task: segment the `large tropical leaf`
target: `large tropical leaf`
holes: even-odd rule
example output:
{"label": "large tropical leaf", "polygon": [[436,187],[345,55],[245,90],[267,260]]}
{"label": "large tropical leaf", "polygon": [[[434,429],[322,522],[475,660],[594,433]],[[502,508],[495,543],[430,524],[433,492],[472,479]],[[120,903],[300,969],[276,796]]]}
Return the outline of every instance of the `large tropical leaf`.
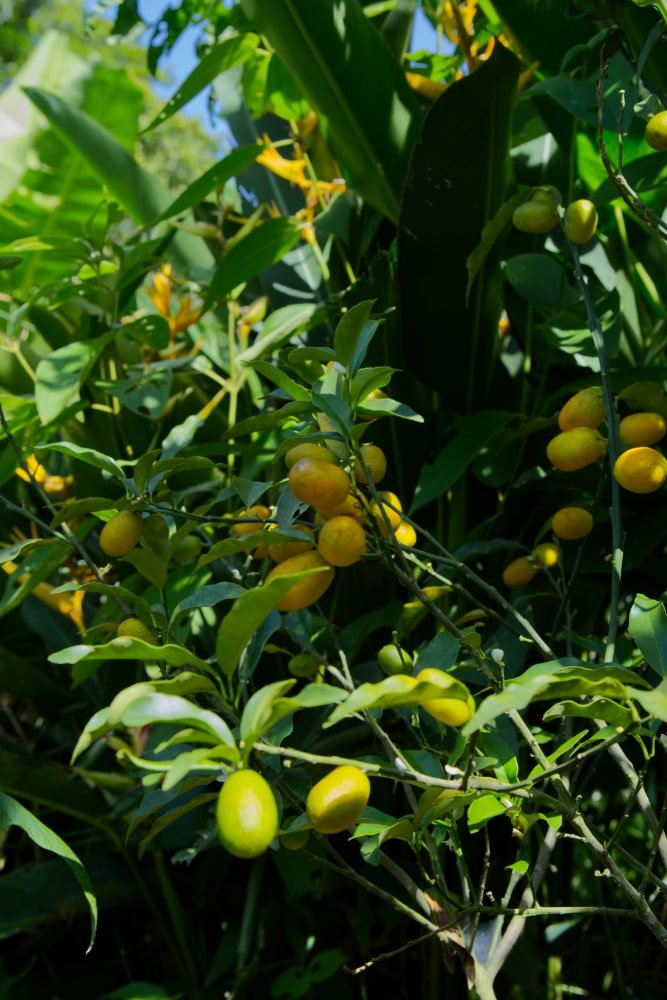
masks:
{"label": "large tropical leaf", "polygon": [[496,45],[492,57],[475,72],[452,85],[434,104],[424,123],[421,140],[415,148],[400,213],[398,274],[405,333],[405,348],[411,369],[431,387],[443,393],[449,404],[461,410],[484,407],[484,392],[490,381],[496,349],[500,301],[493,293],[494,270],[489,257],[482,266],[466,303],[466,259],[479,243],[484,225],[493,216],[504,198],[511,127],[511,115],[519,69],[518,60],[501,45]]}
{"label": "large tropical leaf", "polygon": [[242,0],[241,5],[255,27],[266,36],[314,109],[326,120],[326,131],[333,151],[353,186],[366,201],[392,219],[397,219],[400,194],[405,179],[410,151],[417,135],[419,120],[418,104],[398,63],[356,0],[247,0]]}

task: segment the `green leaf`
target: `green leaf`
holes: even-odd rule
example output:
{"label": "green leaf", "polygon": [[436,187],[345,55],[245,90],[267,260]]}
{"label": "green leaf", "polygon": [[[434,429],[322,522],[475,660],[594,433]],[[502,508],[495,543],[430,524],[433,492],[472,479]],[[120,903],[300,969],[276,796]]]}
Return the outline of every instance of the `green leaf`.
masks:
{"label": "green leaf", "polygon": [[274,311],[263,323],[261,331],[253,343],[238,354],[237,362],[241,364],[253,362],[262,355],[270,353],[301,331],[309,327],[318,307],[311,303],[300,303],[293,305],[288,305]]}
{"label": "green leaf", "polygon": [[[82,447],[71,442],[61,441],[34,445],[35,454],[52,451],[65,454],[108,473],[115,478],[125,481],[125,477],[122,470],[113,459],[93,449]],[[114,502],[109,501],[111,508]]]}
{"label": "green leaf", "polygon": [[472,833],[478,832],[493,818],[505,814],[507,808],[502,803],[498,797],[492,794],[488,794],[476,797],[470,804],[467,811],[467,819],[468,827]]}
{"label": "green leaf", "polygon": [[480,243],[484,228],[504,201],[511,134],[511,118],[519,70],[518,60],[501,44],[496,44],[492,54],[476,71],[453,83],[431,107],[425,118],[420,141],[415,145],[401,204],[398,241],[398,282],[402,312],[408,319],[404,342],[408,367],[430,387],[444,396],[449,406],[463,412],[489,406],[489,393],[498,351],[498,320],[502,309],[501,285],[496,252],[489,253],[479,270],[470,297],[466,301],[467,259]]}
{"label": "green leaf", "polygon": [[255,28],[266,37],[300,87],[309,104],[326,120],[327,136],[335,156],[364,200],[394,221],[398,215],[398,206],[407,168],[409,152],[417,137],[420,116],[418,102],[407,83],[402,69],[356,0],[318,0],[317,5],[308,0],[242,0],[241,7]]}
{"label": "green leaf", "polygon": [[507,425],[513,418],[513,414],[502,411],[483,411],[471,414],[459,422],[455,438],[442,450],[433,462],[422,469],[410,510],[411,514],[445,493],[452,487],[476,458],[483,447],[497,435],[498,431]]}
{"label": "green leaf", "polygon": [[645,711],[651,716],[664,722],[667,722],[667,678],[661,682],[659,686],[649,691],[640,690],[630,686],[627,689],[628,695],[640,704]]}
{"label": "green leaf", "polygon": [[281,389],[294,400],[305,402],[310,401],[310,394],[308,390],[299,384],[287,375],[282,368],[265,361],[255,361],[252,366],[256,371]]}
{"label": "green leaf", "polygon": [[94,943],[97,925],[97,900],[89,877],[79,858],[72,850],[58,835],[18,802],[4,792],[0,792],[0,831],[14,825],[20,827],[36,845],[61,857],[67,864],[79,883],[85,896],[91,919],[91,933],[86,953],[90,952]]}
{"label": "green leaf", "polygon": [[157,692],[143,694],[125,707],[118,721],[128,727],[141,727],[149,724],[169,722],[183,724],[199,729],[218,738],[220,742],[230,748],[235,749],[236,745],[229,727],[218,715],[210,710],[201,708],[185,698]]}
{"label": "green leaf", "polygon": [[627,684],[636,684],[639,678],[632,671],[616,666],[590,668],[573,659],[564,658],[536,665],[507,683],[503,691],[489,696],[479,705],[477,711],[461,731],[466,738],[503,714],[512,710],[521,710],[533,701],[546,700],[558,701],[571,697],[585,698],[597,696],[614,699],[627,700]]}
{"label": "green leaf", "polygon": [[[187,707],[186,715],[198,711],[197,707],[184,697],[194,693],[216,694],[216,688],[210,679],[197,674],[184,672],[169,680],[140,682],[120,691],[109,705],[95,713],[89,720],[81,734],[72,754],[72,762],[99,738],[121,723],[125,712],[136,700],[155,694],[167,697],[175,696],[180,704],[184,702]],[[195,731],[201,730],[230,747],[236,745],[223,720],[216,716],[217,721],[211,729],[211,720],[205,716],[202,724],[191,723]],[[192,742],[197,737],[193,733]]]}
{"label": "green leaf", "polygon": [[220,668],[225,675],[231,676],[237,667],[244,649],[265,619],[279,601],[295,583],[323,570],[318,568],[295,574],[287,574],[259,587],[249,590],[237,600],[222,621],[216,639],[216,655]]}
{"label": "green leaf", "polygon": [[141,344],[152,347],[156,350],[162,350],[168,347],[170,342],[170,333],[169,324],[164,317],[157,315],[150,315],[141,317],[127,324],[123,324],[121,332],[123,336],[127,336]]}
{"label": "green leaf", "polygon": [[467,260],[468,280],[466,288],[466,303],[467,305],[473,284],[488,255],[511,222],[515,209],[526,200],[527,194],[522,192],[513,196],[510,200],[503,202],[493,217],[487,222],[482,231],[480,242],[469,254]]}
{"label": "green leaf", "polygon": [[144,134],[164,122],[196,96],[220,74],[250,58],[253,54],[259,42],[259,36],[250,33],[227,38],[215,45],[204,57],[199,60],[195,68],[178,88],[174,96],[169,100],[158,114],[143,131]]}
{"label": "green leaf", "polygon": [[260,145],[250,145],[235,149],[194,181],[166,208],[158,216],[154,223],[166,220],[183,213],[203,201],[212,191],[221,189],[229,179],[241,173],[251,165],[264,148]]}
{"label": "green leaf", "polygon": [[256,740],[271,729],[284,718],[303,708],[315,708],[337,703],[343,700],[347,694],[341,689],[327,684],[315,683],[308,684],[294,696],[287,698],[282,696],[297,681],[287,680],[265,686],[255,693],[248,701],[240,723],[240,736],[246,743],[248,752]]}
{"label": "green leaf", "polygon": [[151,662],[159,661],[173,667],[196,667],[206,673],[211,673],[211,665],[183,647],[173,644],[158,646],[147,643],[140,639],[124,636],[120,636],[103,645],[78,644],[55,652],[48,657],[49,662],[60,664],[74,664],[85,662],[112,660],[137,660]]}
{"label": "green leaf", "polygon": [[667,614],[663,605],[659,600],[641,594],[637,594],[630,610],[628,631],[645,659],[654,670],[662,677],[667,676]]}
{"label": "green leaf", "polygon": [[595,719],[604,721],[611,725],[625,729],[634,721],[634,716],[630,709],[606,698],[596,697],[586,704],[570,701],[559,702],[549,708],[542,717],[546,721],[555,718],[562,718],[569,717]]}
{"label": "green leaf", "polygon": [[556,259],[543,253],[526,253],[514,256],[506,261],[504,269],[505,277],[517,293],[527,302],[544,311],[550,310],[561,304],[561,299],[565,285],[565,275],[563,267]]}
{"label": "green leaf", "polygon": [[223,601],[236,599],[246,592],[244,588],[237,584],[226,582],[203,586],[178,603],[174,609],[170,620],[171,624],[175,623],[179,617],[195,609],[206,607],[213,607]]}
{"label": "green leaf", "polygon": [[35,399],[38,413],[42,424],[47,424],[54,420],[71,404],[80,400],[79,391],[102,351],[115,335],[111,332],[90,341],[76,341],[52,352],[40,360],[36,368]]}
{"label": "green leaf", "polygon": [[383,709],[393,707],[415,707],[427,699],[443,697],[465,700],[471,695],[466,685],[452,676],[442,672],[442,677],[436,681],[417,681],[414,677],[399,674],[388,677],[377,683],[364,683],[354,690],[332,713],[324,724],[324,728],[330,727],[349,715],[375,708]]}
{"label": "green leaf", "polygon": [[269,219],[257,226],[241,239],[223,256],[214,273],[202,307],[204,313],[216,302],[223,300],[235,290],[266,270],[278,261],[297,244],[300,238],[300,228],[298,223],[289,218]]}
{"label": "green leaf", "polygon": [[368,320],[374,304],[372,300],[359,302],[353,306],[343,315],[334,332],[334,348],[337,361],[350,370],[350,374],[354,376],[363,362],[369,343],[378,326],[378,322]]}
{"label": "green leaf", "polygon": [[20,265],[23,261],[22,257],[5,255],[0,255],[0,270],[11,270]]}
{"label": "green leaf", "polygon": [[260,545],[267,545],[298,540],[303,541],[303,534],[292,532],[286,532],[262,530],[254,533],[236,538],[231,537],[220,542],[215,543],[210,550],[201,557],[198,563],[198,568],[202,568],[211,563],[237,553],[251,551]]}
{"label": "green leaf", "polygon": [[[26,87],[25,92],[36,107],[44,114],[60,137],[82,157],[107,186],[111,194],[136,222],[148,223],[160,213],[169,202],[169,196],[148,171],[143,170],[110,132],[88,115],[72,107],[55,95],[33,87]],[[186,263],[203,269],[212,266],[213,258],[201,240],[179,232],[173,239],[174,250]]]}

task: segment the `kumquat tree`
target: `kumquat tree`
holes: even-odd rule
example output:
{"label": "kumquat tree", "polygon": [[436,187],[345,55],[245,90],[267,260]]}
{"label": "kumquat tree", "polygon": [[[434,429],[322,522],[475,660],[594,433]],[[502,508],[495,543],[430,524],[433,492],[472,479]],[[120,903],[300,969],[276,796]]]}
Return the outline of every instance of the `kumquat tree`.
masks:
{"label": "kumquat tree", "polygon": [[[622,998],[652,1000],[663,994],[667,964],[667,395],[667,8],[663,0],[272,0],[70,3],[21,1],[3,7],[0,88],[0,533],[2,548],[0,691],[0,996],[18,1000],[275,998]],[[196,53],[186,69],[172,59],[188,38]]]}

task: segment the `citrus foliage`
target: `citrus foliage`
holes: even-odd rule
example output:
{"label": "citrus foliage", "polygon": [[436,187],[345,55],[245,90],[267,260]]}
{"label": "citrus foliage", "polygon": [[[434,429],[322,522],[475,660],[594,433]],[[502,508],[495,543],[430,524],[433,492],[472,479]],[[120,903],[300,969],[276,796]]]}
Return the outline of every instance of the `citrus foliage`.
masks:
{"label": "citrus foliage", "polygon": [[[62,36],[47,35],[0,99],[0,109],[26,123],[2,151],[10,168],[0,180],[3,490],[5,659],[0,671],[18,725],[0,759],[0,788],[107,835],[115,850],[154,864],[168,916],[152,901],[171,967],[169,984],[195,998],[256,979],[258,992],[294,997],[390,945],[396,916],[444,943],[447,970],[489,999],[514,950],[585,927],[601,942],[609,922],[633,938],[633,961],[667,937],[659,892],[667,851],[657,777],[667,714],[664,546],[665,312],[664,60],[661,15],[628,2],[609,15],[586,3],[579,20],[567,20],[558,5],[421,3],[421,11],[451,42],[451,55],[408,51],[412,14],[354,0],[240,0],[205,23],[199,64],[151,122],[140,122],[138,88],[81,63]],[[363,905],[383,905],[388,928],[347,957],[337,945],[274,976],[254,966],[250,948],[267,858],[312,899],[327,891],[313,870],[349,879]],[[132,157],[140,124],[150,135],[210,83],[238,144],[177,195]],[[224,910],[237,936],[213,956],[193,946],[161,852],[189,865],[180,882],[221,869],[248,889],[246,910]],[[571,966],[566,974],[596,991],[616,967],[610,949],[595,970]],[[181,20],[164,13],[165,48],[206,12],[194,3]],[[523,996],[546,994],[554,969],[535,962]],[[129,31],[136,9],[120,3],[116,31]],[[68,720],[49,730],[52,696]],[[220,926],[221,914],[208,901],[201,918]],[[259,858],[251,874],[235,859]],[[27,782],[26,748],[37,760]]]}

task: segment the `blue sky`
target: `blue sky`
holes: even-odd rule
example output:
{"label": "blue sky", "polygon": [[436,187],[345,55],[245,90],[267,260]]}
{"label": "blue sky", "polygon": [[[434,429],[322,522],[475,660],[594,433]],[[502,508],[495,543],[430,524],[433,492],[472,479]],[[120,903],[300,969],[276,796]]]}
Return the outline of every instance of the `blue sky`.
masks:
{"label": "blue sky", "polygon": [[[162,58],[159,71],[169,79],[166,84],[155,80],[153,86],[157,95],[166,101],[194,68],[197,60],[195,46],[199,33],[199,27],[188,27],[167,57]],[[198,117],[210,133],[222,137],[228,134],[223,122],[211,121],[207,106],[208,88],[195,98],[181,112],[189,117]],[[413,37],[412,50],[428,49],[432,51],[436,49],[435,32],[419,7],[417,12]],[[150,23],[166,7],[166,0],[139,0],[138,8],[143,20]],[[92,7],[92,3],[88,2],[85,6]]]}

